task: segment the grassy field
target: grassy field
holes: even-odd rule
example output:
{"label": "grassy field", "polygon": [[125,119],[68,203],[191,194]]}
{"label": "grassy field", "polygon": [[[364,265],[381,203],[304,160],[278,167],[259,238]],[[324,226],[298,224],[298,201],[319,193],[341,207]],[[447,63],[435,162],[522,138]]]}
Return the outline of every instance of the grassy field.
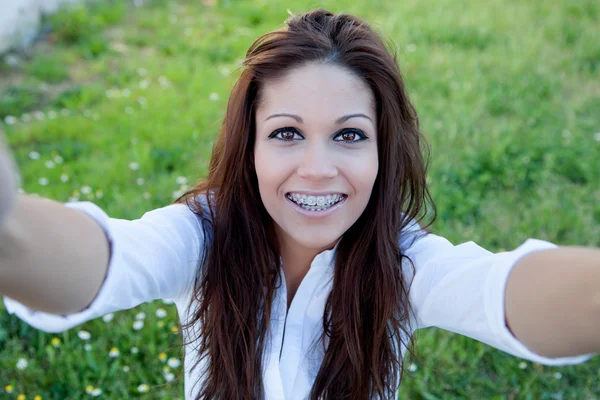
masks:
{"label": "grassy field", "polygon": [[[4,130],[22,172],[24,191],[60,201],[91,200],[113,217],[131,219],[167,204],[206,173],[212,144],[244,51],[258,35],[282,25],[289,12],[304,12],[317,6],[359,14],[392,41],[424,131],[432,144],[430,184],[440,214],[433,231],[456,243],[472,240],[494,252],[514,248],[530,236],[561,244],[600,246],[600,5],[596,0],[563,1],[445,0],[266,1],[262,0],[144,1],[105,1],[97,5],[74,8],[45,21],[49,35],[24,56],[5,58],[0,67],[0,129]],[[176,399],[184,397],[175,306],[158,302],[96,320],[56,336],[39,332],[6,313],[0,303],[0,398],[78,399],[96,396],[112,400],[133,397]],[[600,399],[600,358],[575,366],[550,368],[526,362],[464,337],[431,328],[418,333],[420,361],[406,360],[410,370],[402,385],[402,399]],[[141,330],[134,329],[135,321],[144,321]]]}

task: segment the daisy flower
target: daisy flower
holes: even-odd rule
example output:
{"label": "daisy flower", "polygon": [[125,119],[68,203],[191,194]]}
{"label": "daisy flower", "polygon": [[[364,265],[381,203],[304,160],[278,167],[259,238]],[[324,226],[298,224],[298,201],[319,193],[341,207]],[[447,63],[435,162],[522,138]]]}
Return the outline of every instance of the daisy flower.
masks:
{"label": "daisy flower", "polygon": [[115,358],[119,356],[120,354],[118,348],[114,347],[110,349],[109,356],[111,358]]}
{"label": "daisy flower", "polygon": [[20,370],[24,370],[28,365],[28,361],[27,360],[23,358],[19,358],[16,364],[16,368]]}
{"label": "daisy flower", "polygon": [[91,338],[91,334],[87,331],[83,330],[80,330],[77,334],[80,339],[86,341],[90,339]]}
{"label": "daisy flower", "polygon": [[167,365],[171,368],[178,368],[181,364],[180,360],[176,358],[169,358],[167,362]]}
{"label": "daisy flower", "polygon": [[144,321],[142,320],[138,320],[133,323],[133,329],[137,331],[141,330],[144,326]]}

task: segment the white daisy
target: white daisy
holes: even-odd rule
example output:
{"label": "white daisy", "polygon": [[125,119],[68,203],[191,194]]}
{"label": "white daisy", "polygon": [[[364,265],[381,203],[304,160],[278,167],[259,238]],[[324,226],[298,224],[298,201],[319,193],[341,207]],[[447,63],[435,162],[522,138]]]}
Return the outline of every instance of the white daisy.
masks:
{"label": "white daisy", "polygon": [[110,358],[115,358],[119,356],[120,354],[118,348],[114,347],[109,351],[109,354],[108,354]]}
{"label": "white daisy", "polygon": [[519,368],[523,370],[527,368],[527,363],[522,361],[523,362],[520,362],[518,366],[519,366]]}
{"label": "white daisy", "polygon": [[27,360],[23,358],[19,358],[16,364],[16,368],[20,370],[24,370],[28,365],[28,361]]}
{"label": "white daisy", "polygon": [[166,381],[169,382],[173,381],[175,379],[175,375],[173,373],[169,372],[168,372],[164,374],[164,376]]}
{"label": "white daisy", "polygon": [[181,363],[179,359],[175,358],[169,358],[167,362],[167,365],[171,368],[177,368],[179,367]]}
{"label": "white daisy", "polygon": [[77,334],[80,339],[86,341],[90,339],[91,338],[91,334],[87,331],[83,330],[80,330]]}
{"label": "white daisy", "polygon": [[144,321],[142,320],[138,320],[133,323],[133,329],[137,331],[141,330],[144,326]]}

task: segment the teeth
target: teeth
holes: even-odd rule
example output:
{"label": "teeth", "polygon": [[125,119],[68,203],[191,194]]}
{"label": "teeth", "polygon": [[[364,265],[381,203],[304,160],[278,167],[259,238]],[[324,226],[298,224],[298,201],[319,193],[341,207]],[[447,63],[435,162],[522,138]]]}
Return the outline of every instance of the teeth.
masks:
{"label": "teeth", "polygon": [[328,195],[324,196],[316,196],[290,193],[288,196],[289,199],[295,202],[303,208],[310,211],[317,211],[324,210],[329,208],[345,197],[339,194]]}

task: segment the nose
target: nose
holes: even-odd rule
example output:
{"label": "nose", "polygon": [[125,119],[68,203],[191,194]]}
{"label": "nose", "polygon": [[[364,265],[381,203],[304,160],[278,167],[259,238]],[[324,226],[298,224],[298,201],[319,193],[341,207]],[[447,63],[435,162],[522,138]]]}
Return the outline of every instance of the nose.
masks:
{"label": "nose", "polygon": [[321,180],[335,178],[338,174],[338,169],[335,163],[335,158],[328,149],[326,144],[318,143],[313,143],[307,147],[302,159],[297,170],[298,175],[303,178],[314,180]]}

